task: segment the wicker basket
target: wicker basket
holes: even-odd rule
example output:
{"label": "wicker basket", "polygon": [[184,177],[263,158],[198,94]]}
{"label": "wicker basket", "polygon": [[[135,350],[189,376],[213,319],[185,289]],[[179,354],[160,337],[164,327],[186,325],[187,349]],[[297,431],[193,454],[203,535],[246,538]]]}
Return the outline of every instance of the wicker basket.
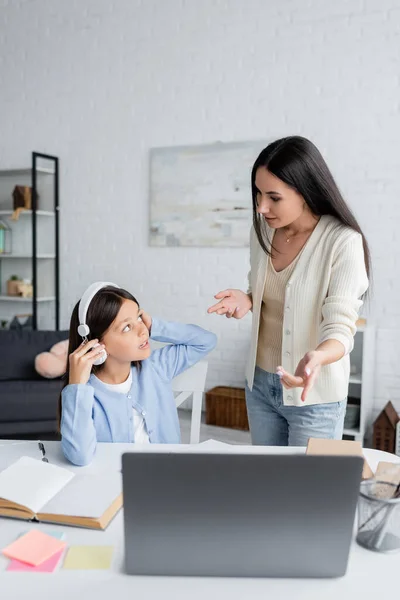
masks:
{"label": "wicker basket", "polygon": [[206,424],[243,430],[249,430],[245,398],[245,390],[241,388],[226,387],[220,386],[212,389],[206,393]]}

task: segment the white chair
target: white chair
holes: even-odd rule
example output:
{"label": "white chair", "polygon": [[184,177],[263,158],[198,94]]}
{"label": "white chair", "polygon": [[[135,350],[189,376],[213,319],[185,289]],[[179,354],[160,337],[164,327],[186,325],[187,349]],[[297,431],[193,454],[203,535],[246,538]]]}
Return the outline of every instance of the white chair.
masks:
{"label": "white chair", "polygon": [[203,360],[191,367],[172,380],[172,388],[175,393],[179,393],[175,399],[177,408],[179,407],[192,396],[191,409],[191,413],[190,444],[195,444],[200,442],[200,434],[203,392],[204,394],[208,366],[208,362]]}

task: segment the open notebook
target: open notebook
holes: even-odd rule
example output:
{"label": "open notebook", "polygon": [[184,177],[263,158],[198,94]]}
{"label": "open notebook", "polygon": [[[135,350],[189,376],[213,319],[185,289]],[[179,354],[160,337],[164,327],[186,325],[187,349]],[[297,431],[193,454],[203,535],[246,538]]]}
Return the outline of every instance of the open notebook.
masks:
{"label": "open notebook", "polygon": [[111,472],[91,474],[76,474],[66,469],[28,457],[23,457],[0,473],[0,516],[39,521],[97,529],[105,529],[122,506],[122,487],[121,474],[117,472]]}

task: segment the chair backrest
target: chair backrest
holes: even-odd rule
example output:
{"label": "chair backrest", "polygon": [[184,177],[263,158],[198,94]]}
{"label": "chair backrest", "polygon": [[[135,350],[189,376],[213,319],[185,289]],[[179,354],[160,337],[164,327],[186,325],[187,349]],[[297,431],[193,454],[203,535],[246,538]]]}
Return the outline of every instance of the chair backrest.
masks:
{"label": "chair backrest", "polygon": [[208,362],[204,361],[200,361],[173,379],[172,384],[172,388],[174,392],[179,393],[175,399],[177,408],[180,406],[192,396],[191,409],[191,417],[190,444],[199,443],[200,439],[201,416],[203,396],[206,380],[208,366]]}

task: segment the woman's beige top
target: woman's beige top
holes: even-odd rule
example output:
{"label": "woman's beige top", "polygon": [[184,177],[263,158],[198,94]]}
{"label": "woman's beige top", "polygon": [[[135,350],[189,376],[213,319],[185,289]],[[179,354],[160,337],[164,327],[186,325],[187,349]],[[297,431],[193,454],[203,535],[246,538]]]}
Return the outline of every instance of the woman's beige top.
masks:
{"label": "woman's beige top", "polygon": [[268,257],[263,298],[261,309],[259,334],[256,364],[262,369],[271,373],[275,373],[278,366],[281,366],[282,344],[282,328],[286,286],[298,260],[301,253],[301,251],[288,267],[279,272],[274,269],[271,258],[272,257]]}
{"label": "woman's beige top", "polygon": [[[365,267],[362,236],[330,216],[322,216],[303,249],[285,286],[282,322],[281,364],[286,371],[294,373],[299,362],[308,351],[317,349],[318,344],[333,338],[343,344],[346,354],[341,360],[323,367],[315,384],[303,404],[300,398],[302,389],[283,390],[283,404],[300,406],[342,401],[347,397],[350,371],[350,363],[348,353],[352,350],[358,312],[362,304],[361,298],[369,286]],[[252,228],[250,247],[249,291],[253,298],[253,314],[251,343],[246,375],[248,386],[252,389],[260,339],[260,327],[263,298],[268,302],[269,289],[265,286],[268,270],[268,257],[259,244],[255,233]],[[272,240],[273,230],[267,226],[268,239]]]}

